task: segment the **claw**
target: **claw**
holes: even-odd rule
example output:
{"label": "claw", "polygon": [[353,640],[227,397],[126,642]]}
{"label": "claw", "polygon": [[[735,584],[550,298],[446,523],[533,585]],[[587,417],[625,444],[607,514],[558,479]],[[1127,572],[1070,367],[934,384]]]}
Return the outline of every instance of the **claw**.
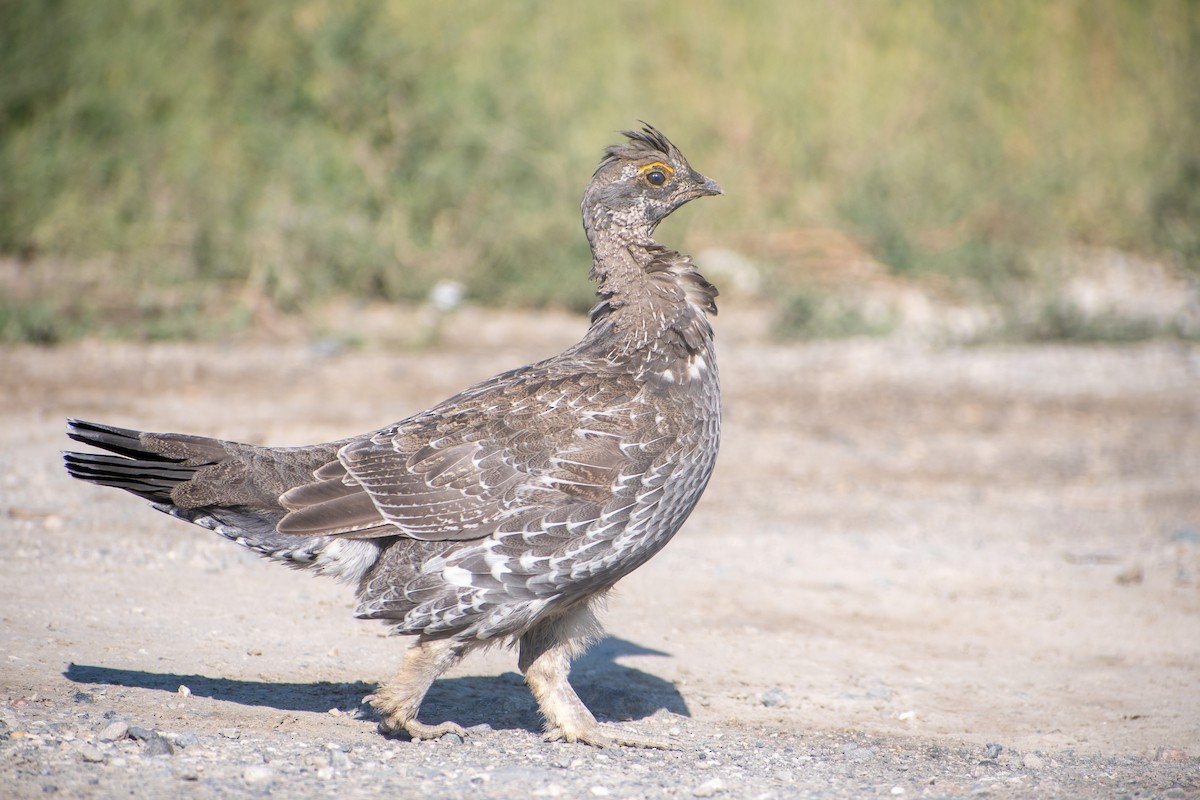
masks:
{"label": "claw", "polygon": [[599,748],[619,746],[664,750],[679,750],[677,746],[657,740],[630,734],[619,729],[610,727],[607,731],[598,723],[566,733],[562,728],[556,727],[547,730],[544,736],[545,741],[554,742],[583,743]]}
{"label": "claw", "polygon": [[468,731],[458,724],[451,721],[447,721],[434,725],[425,724],[413,718],[405,722],[384,720],[379,721],[378,728],[379,732],[385,735],[393,735],[402,730],[407,733],[412,740],[417,741],[438,739],[447,734],[452,733],[466,739],[468,735]]}

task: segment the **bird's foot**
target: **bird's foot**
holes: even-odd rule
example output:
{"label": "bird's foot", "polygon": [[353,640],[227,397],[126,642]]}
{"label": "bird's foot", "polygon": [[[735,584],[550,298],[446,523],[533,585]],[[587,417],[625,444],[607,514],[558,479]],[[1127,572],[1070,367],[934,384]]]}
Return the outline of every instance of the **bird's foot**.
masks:
{"label": "bird's foot", "polygon": [[394,735],[404,730],[413,741],[438,739],[447,734],[455,734],[465,739],[469,733],[463,727],[451,721],[447,721],[434,725],[423,723],[415,719],[403,720],[392,718],[385,718],[378,723],[379,732],[385,735]]}
{"label": "bird's foot", "polygon": [[604,726],[598,723],[568,729],[562,726],[549,728],[544,735],[544,739],[549,742],[583,743],[599,748],[619,746],[664,750],[679,750],[676,745],[626,732],[613,726]]}

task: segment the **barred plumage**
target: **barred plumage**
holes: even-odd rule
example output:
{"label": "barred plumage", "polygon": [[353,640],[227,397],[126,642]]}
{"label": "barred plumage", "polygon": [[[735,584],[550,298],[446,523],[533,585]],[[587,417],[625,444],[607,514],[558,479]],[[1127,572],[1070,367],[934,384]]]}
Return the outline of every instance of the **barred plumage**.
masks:
{"label": "barred plumage", "polygon": [[684,523],[705,488],[716,458],[720,428],[719,385],[709,319],[717,292],[694,268],[689,258],[653,241],[658,222],[691,199],[721,193],[718,185],[700,175],[662,134],[648,126],[608,148],[583,197],[582,212],[600,296],[584,339],[558,356],[498,375],[408,419],[361,437],[302,448],[269,448],[177,434],[155,434],[72,420],[68,434],[110,454],[66,453],[67,470],[76,478],[131,491],[173,516],[201,525],[277,561],[336,575],[357,585],[360,617],[391,622],[397,632],[416,636],[402,671],[371,700],[384,717],[380,727],[424,738],[462,729],[450,722],[432,726],[416,721],[417,710],[431,681],[476,645],[503,639],[520,641],[520,665],[546,719],[548,737],[593,743],[654,744],[639,738],[603,731],[566,682],[569,663],[599,632],[590,605],[614,583],[657,553]]}

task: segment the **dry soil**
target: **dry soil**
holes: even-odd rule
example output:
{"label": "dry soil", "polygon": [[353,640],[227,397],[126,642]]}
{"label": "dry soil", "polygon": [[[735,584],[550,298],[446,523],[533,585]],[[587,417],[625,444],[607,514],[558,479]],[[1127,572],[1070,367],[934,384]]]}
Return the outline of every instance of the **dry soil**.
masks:
{"label": "dry soil", "polygon": [[781,345],[766,338],[752,309],[717,318],[726,425],[719,466],[701,506],[667,549],[612,592],[605,624],[611,635],[576,665],[572,681],[602,719],[675,742],[675,752],[609,751],[540,741],[535,707],[504,648],[475,657],[435,686],[421,717],[476,726],[468,738],[421,744],[382,738],[358,701],[398,666],[404,645],[376,623],[355,621],[349,588],[270,565],[207,533],[156,513],[135,497],[71,481],[60,467],[64,416],[274,444],[303,444],[362,432],[404,417],[494,372],[551,354],[577,337],[585,323],[575,317],[514,315],[464,309],[431,347],[342,347],[291,340],[215,345],[88,343],[0,350],[0,778],[5,796],[358,796],[871,797],[1177,797],[1200,796],[1200,347],[1170,341],[1123,347],[942,347],[893,339]]}

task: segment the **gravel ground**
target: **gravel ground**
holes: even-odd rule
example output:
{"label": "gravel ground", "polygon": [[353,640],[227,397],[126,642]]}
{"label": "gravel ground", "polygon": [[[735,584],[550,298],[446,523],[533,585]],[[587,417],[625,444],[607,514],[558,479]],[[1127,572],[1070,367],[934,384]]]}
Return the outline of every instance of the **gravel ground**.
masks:
{"label": "gravel ground", "polygon": [[87,343],[55,349],[0,350],[0,531],[8,551],[0,572],[0,790],[4,797],[597,797],[858,798],[863,797],[1200,798],[1200,349],[1166,342],[1122,348],[937,348],[898,341],[856,341],[787,347],[767,343],[753,314],[718,319],[727,421],[721,461],[706,499],[677,540],[614,591],[606,620],[610,636],[577,663],[572,680],[600,719],[672,743],[674,751],[593,748],[541,742],[536,708],[504,648],[468,660],[432,689],[422,720],[456,719],[471,735],[423,743],[381,737],[360,701],[399,664],[401,644],[374,624],[353,621],[349,590],[263,563],[226,542],[147,510],[138,499],[72,482],[60,470],[63,415],[287,445],[333,438],[387,423],[499,369],[547,354],[579,334],[579,319],[468,312],[440,346],[419,352],[355,351],[288,341],[238,346]]}
{"label": "gravel ground", "polygon": [[79,691],[69,704],[23,699],[4,711],[4,783],[20,797],[48,796],[345,797],[653,797],[820,798],[883,797],[1144,797],[1181,798],[1196,796],[1195,762],[1179,751],[1157,753],[1156,759],[1017,752],[995,742],[978,747],[830,732],[803,733],[706,725],[663,710],[639,723],[639,730],[667,739],[679,750],[605,749],[545,743],[530,730],[493,730],[485,724],[472,728],[466,742],[453,735],[422,743],[383,739],[368,724],[332,725],[319,736],[255,727],[200,732],[184,718],[167,730],[146,727],[109,707],[107,690]]}

